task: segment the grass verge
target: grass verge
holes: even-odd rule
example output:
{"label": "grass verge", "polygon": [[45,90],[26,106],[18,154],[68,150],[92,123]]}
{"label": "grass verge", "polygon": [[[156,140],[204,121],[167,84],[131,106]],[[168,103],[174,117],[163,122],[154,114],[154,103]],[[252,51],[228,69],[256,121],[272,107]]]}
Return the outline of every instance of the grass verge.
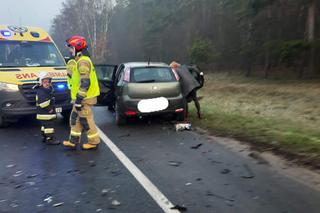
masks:
{"label": "grass verge", "polygon": [[297,81],[266,80],[245,78],[240,76],[220,73],[206,76],[206,85],[198,94],[203,97],[201,103],[204,119],[198,120],[196,117],[195,109],[192,103],[190,105],[190,119],[193,124],[208,130],[215,135],[231,137],[250,142],[257,147],[271,148],[288,156],[298,158],[300,162],[320,168],[320,84],[316,81],[303,82]]}

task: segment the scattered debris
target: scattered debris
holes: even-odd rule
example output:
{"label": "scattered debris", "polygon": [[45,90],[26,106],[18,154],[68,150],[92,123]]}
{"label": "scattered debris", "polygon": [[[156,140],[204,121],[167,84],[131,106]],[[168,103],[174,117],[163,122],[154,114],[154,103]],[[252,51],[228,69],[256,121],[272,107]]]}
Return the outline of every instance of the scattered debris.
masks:
{"label": "scattered debris", "polygon": [[214,160],[212,160],[211,163],[216,164],[221,164],[222,162]]}
{"label": "scattered debris", "polygon": [[15,186],[16,189],[20,188],[24,185],[21,184],[19,184]]}
{"label": "scattered debris", "polygon": [[127,134],[119,135],[118,138],[128,137],[132,135],[129,133],[125,133]]}
{"label": "scattered debris", "polygon": [[89,160],[90,167],[95,167],[96,165],[95,161],[91,160],[90,162]]}
{"label": "scattered debris", "polygon": [[16,171],[16,173],[12,176],[17,177],[18,177],[22,175],[24,173],[21,171]]}
{"label": "scattered debris", "polygon": [[113,171],[109,172],[111,173],[113,177],[118,176],[122,174],[121,171]]}
{"label": "scattered debris", "polygon": [[226,204],[231,207],[235,205],[232,203],[233,201],[225,201]]}
{"label": "scattered debris", "polygon": [[194,146],[191,147],[191,149],[197,149],[204,144],[201,143],[199,144],[198,144]]}
{"label": "scattered debris", "polygon": [[53,207],[58,207],[63,205],[64,203],[65,202],[61,202],[59,203],[53,204]]}
{"label": "scattered debris", "polygon": [[116,200],[113,200],[111,204],[114,206],[118,206],[122,204],[118,201]]}
{"label": "scattered debris", "polygon": [[182,211],[187,211],[187,208],[183,206],[178,205],[174,205],[176,206],[170,208],[170,209],[174,209],[184,212]]}
{"label": "scattered debris", "polygon": [[39,175],[37,174],[31,174],[33,175],[28,175],[27,177],[28,179],[37,177]]}
{"label": "scattered debris", "polygon": [[15,208],[19,206],[19,205],[15,203],[13,203],[9,205],[13,208]]}
{"label": "scattered debris", "polygon": [[171,166],[178,167],[183,163],[179,161],[169,161],[169,165]]}
{"label": "scattered debris", "polygon": [[233,201],[235,200],[231,199],[218,195],[215,194],[210,191],[207,191],[207,194],[205,195],[215,197],[223,200],[226,201],[235,202]]}
{"label": "scattered debris", "polygon": [[231,170],[227,169],[223,169],[223,170],[219,172],[222,174],[227,174],[231,172]]}
{"label": "scattered debris", "polygon": [[25,183],[31,186],[35,185],[35,182],[27,182]]}
{"label": "scattered debris", "polygon": [[246,172],[246,174],[245,174],[240,177],[248,179],[253,178],[255,177],[252,171],[248,165],[246,164],[244,164],[243,167],[245,168]]}
{"label": "scattered debris", "polygon": [[48,203],[48,204],[52,202],[52,196],[48,196],[50,197],[45,198],[43,201]]}
{"label": "scattered debris", "polygon": [[12,168],[16,166],[17,165],[11,164],[10,164],[5,167],[10,168]]}
{"label": "scattered debris", "polygon": [[101,192],[101,193],[102,196],[106,196],[107,194],[110,190],[111,189],[103,189]]}
{"label": "scattered debris", "polygon": [[191,130],[191,123],[177,123],[179,124],[175,124],[175,129],[176,131]]}

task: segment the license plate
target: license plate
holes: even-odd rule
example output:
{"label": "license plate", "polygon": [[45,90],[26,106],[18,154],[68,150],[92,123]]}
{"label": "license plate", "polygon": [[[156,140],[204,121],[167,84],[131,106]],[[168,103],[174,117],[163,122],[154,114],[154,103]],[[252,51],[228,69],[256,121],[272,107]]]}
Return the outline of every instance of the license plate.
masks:
{"label": "license plate", "polygon": [[62,111],[62,107],[58,107],[57,109],[56,107],[56,113],[61,113]]}
{"label": "license plate", "polygon": [[160,97],[158,98],[148,99],[140,100],[138,103],[137,107],[140,112],[144,113],[148,113],[160,111],[167,109],[169,105],[168,99],[167,99],[164,97]]}

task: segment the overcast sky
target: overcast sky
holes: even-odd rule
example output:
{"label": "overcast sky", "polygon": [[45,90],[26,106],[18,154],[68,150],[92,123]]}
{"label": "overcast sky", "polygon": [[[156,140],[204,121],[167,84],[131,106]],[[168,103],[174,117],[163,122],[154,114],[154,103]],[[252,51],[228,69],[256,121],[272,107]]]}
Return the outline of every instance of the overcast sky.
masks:
{"label": "overcast sky", "polygon": [[1,0],[0,13],[0,24],[7,24],[31,26],[43,27],[46,31],[50,29],[51,22],[54,17],[58,14],[62,6],[62,2],[66,0]]}

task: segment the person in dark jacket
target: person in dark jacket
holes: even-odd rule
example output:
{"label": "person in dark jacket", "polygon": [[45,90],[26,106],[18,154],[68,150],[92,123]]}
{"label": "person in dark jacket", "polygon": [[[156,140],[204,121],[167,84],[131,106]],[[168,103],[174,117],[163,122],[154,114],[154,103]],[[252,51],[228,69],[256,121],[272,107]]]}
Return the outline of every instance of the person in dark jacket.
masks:
{"label": "person in dark jacket", "polygon": [[187,102],[186,109],[186,117],[188,117],[188,104],[192,101],[194,101],[197,111],[198,118],[200,119],[202,118],[201,109],[198,97],[197,96],[197,90],[203,87],[204,82],[203,73],[199,71],[199,69],[194,65],[190,66],[182,65],[174,61],[170,64],[171,68],[177,72],[177,73],[180,77],[180,81],[182,88],[182,93],[184,97],[185,97]]}
{"label": "person in dark jacket", "polygon": [[51,82],[51,78],[47,72],[41,72],[39,75],[39,82],[34,88],[36,91],[37,119],[41,122],[41,131],[43,139],[41,140],[45,143],[52,145],[56,145],[60,143],[60,142],[54,140],[54,121],[57,117],[55,109],[55,102],[53,94],[53,88]]}

